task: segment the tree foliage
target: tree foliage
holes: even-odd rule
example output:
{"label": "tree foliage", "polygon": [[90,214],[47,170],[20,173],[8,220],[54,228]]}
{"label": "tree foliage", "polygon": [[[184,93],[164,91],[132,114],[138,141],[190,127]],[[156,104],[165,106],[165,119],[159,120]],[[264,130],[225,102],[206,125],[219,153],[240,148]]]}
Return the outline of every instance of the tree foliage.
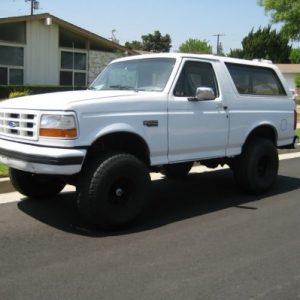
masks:
{"label": "tree foliage", "polygon": [[250,33],[242,40],[243,49],[236,49],[230,53],[230,56],[242,58],[247,59],[266,59],[270,60],[275,63],[288,63],[291,50],[291,46],[289,46],[289,41],[280,31],[279,33],[271,29],[271,26],[264,28],[259,28],[255,33],[253,28]]}
{"label": "tree foliage", "polygon": [[141,50],[151,52],[169,52],[171,47],[172,47],[171,42],[171,38],[169,34],[164,35],[161,35],[160,31],[156,30],[153,34],[150,33],[146,35],[142,35],[142,42],[138,41],[127,42],[125,43],[125,47],[126,47],[133,50]]}
{"label": "tree foliage", "polygon": [[296,40],[300,40],[300,1],[298,0],[258,0],[258,4],[264,7],[266,12],[270,13],[273,23],[283,23],[282,31],[285,36],[292,39]]}
{"label": "tree foliage", "polygon": [[296,75],[295,81],[296,87],[299,88],[300,88],[300,75],[298,75],[297,77]]}
{"label": "tree foliage", "polygon": [[143,50],[143,44],[139,41],[133,40],[135,41],[129,42],[127,42],[125,43],[125,47],[131,50]]}
{"label": "tree foliage", "polygon": [[179,51],[183,53],[190,53],[211,54],[212,52],[212,47],[207,40],[194,39],[190,38],[179,46]]}
{"label": "tree foliage", "polygon": [[167,34],[164,36],[161,35],[160,31],[154,31],[154,33],[152,34],[144,35],[142,36],[143,48],[144,51],[159,52],[169,52],[172,45],[171,44],[171,38],[169,34]]}
{"label": "tree foliage", "polygon": [[291,63],[298,64],[300,64],[300,48],[294,48],[296,49],[292,49],[289,57]]}
{"label": "tree foliage", "polygon": [[238,49],[238,48],[236,49],[230,49],[230,51],[228,55],[227,55],[228,57],[237,58],[244,58],[244,53],[243,49]]}

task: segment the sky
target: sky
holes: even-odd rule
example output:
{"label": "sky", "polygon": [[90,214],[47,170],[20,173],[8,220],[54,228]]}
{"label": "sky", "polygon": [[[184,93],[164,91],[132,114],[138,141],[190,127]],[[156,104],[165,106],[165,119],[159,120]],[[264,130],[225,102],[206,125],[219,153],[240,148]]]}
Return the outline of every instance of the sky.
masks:
{"label": "sky", "polygon": [[[215,34],[223,34],[220,39],[225,53],[229,53],[230,49],[241,48],[241,41],[252,29],[257,30],[260,26],[265,28],[270,22],[270,16],[265,14],[263,7],[259,7],[256,0],[151,0],[144,1],[137,0],[39,0],[41,8],[34,13],[49,13],[106,38],[111,37],[112,30],[116,30],[115,35],[122,45],[127,41],[141,40],[141,36],[159,30],[162,35],[170,34],[172,41],[172,51],[176,51],[181,44],[190,38],[206,40],[212,45],[215,52],[217,40]],[[0,0],[0,18],[14,16],[30,14],[30,3],[23,0]],[[273,27],[279,30],[280,24]]]}

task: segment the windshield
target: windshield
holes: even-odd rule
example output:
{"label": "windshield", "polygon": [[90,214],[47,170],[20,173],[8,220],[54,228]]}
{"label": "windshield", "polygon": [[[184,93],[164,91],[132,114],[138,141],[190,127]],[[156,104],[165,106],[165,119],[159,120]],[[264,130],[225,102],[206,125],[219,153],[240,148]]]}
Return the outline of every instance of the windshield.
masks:
{"label": "windshield", "polygon": [[148,91],[161,91],[165,88],[175,63],[175,59],[169,58],[151,58],[149,59],[141,59],[131,60],[113,63],[108,66],[91,85],[89,89],[100,90],[125,90]]}

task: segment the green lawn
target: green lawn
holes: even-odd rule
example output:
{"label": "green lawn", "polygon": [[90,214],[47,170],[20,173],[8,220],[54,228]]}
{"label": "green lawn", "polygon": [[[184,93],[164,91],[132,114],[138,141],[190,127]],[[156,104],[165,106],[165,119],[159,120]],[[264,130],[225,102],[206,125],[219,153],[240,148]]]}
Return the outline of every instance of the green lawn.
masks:
{"label": "green lawn", "polygon": [[8,167],[4,165],[0,164],[0,177],[3,177],[8,175]]}
{"label": "green lawn", "polygon": [[300,141],[300,129],[299,127],[296,131],[297,135]]}

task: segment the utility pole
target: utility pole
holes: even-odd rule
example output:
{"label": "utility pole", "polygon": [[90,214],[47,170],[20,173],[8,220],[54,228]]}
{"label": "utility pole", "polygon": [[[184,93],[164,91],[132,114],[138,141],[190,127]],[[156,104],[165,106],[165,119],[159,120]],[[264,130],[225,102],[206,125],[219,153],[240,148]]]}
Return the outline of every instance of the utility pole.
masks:
{"label": "utility pole", "polygon": [[220,50],[221,50],[220,43],[220,38],[221,36],[225,36],[225,34],[221,34],[220,33],[212,35],[217,37],[217,45],[216,49],[217,51],[217,55],[221,55],[222,54]]}
{"label": "utility pole", "polygon": [[31,2],[31,15],[33,15],[35,10],[39,9],[39,2],[35,0],[25,0],[25,2]]}

